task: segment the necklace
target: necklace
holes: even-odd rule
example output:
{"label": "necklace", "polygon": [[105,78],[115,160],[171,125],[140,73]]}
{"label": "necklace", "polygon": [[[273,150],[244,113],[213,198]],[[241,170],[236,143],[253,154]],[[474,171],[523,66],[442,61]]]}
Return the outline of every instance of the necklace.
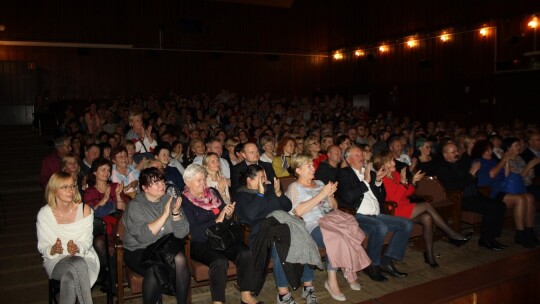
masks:
{"label": "necklace", "polygon": [[71,216],[71,213],[77,208],[69,208],[69,209],[66,215],[58,206],[56,209],[57,212],[56,212],[60,217],[61,221],[63,221],[63,224],[67,224],[70,216]]}

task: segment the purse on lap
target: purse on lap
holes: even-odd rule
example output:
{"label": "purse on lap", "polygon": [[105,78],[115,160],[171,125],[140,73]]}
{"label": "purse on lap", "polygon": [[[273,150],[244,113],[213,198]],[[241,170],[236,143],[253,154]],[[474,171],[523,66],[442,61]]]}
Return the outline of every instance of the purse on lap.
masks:
{"label": "purse on lap", "polygon": [[241,224],[232,219],[221,223],[216,223],[216,225],[206,229],[205,233],[208,237],[207,244],[208,248],[222,251],[235,246],[243,241],[243,236]]}

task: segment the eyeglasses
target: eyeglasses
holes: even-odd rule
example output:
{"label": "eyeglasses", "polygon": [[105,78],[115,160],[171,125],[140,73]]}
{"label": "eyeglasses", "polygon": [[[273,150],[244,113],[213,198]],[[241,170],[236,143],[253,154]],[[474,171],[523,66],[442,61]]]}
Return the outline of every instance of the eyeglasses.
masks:
{"label": "eyeglasses", "polygon": [[78,186],[77,183],[75,183],[71,185],[65,185],[58,188],[64,191],[72,190],[74,191],[78,189],[77,186]]}

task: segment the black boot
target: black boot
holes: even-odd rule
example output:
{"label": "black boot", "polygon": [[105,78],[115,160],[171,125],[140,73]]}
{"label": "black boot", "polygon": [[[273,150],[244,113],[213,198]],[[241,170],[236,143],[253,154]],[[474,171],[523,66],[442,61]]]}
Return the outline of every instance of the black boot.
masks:
{"label": "black boot", "polygon": [[528,239],[530,243],[536,246],[540,245],[540,242],[536,236],[535,232],[533,228],[525,228],[525,235],[527,239]]}
{"label": "black boot", "polygon": [[516,230],[515,239],[516,244],[521,244],[523,247],[528,248],[534,248],[537,247],[533,244],[531,242],[527,237],[524,230]]}

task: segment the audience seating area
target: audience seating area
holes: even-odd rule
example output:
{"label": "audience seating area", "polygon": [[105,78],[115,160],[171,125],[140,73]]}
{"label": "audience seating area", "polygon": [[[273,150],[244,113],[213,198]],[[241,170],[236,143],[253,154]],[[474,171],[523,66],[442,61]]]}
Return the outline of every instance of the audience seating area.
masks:
{"label": "audience seating area", "polygon": [[[123,221],[119,220],[117,235],[114,241],[115,243],[115,247],[117,271],[117,282],[116,287],[117,303],[121,304],[128,300],[141,297],[142,293],[142,284],[143,278],[123,264],[123,249],[122,239],[125,232]],[[192,278],[191,287],[197,287],[209,285],[208,266],[190,258],[190,236],[188,235],[185,239],[185,251]],[[233,262],[229,261],[228,276],[229,280],[232,280],[236,278],[237,269]],[[249,227],[244,226],[244,240],[246,244],[249,236]],[[126,296],[124,288],[129,287],[130,294]],[[188,298],[189,303],[191,303],[191,293]]]}

